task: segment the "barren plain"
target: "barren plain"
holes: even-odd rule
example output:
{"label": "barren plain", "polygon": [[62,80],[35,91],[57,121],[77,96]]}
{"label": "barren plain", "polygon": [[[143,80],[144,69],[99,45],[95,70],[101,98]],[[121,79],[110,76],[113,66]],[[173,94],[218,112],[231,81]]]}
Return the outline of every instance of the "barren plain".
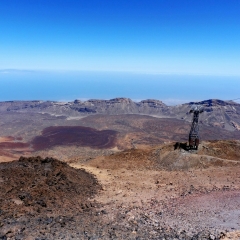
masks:
{"label": "barren plain", "polygon": [[[191,116],[184,114],[187,106],[183,106],[184,111],[175,116],[173,111],[180,111],[181,106],[172,109],[162,106],[157,108],[159,115],[151,109],[151,114],[136,114],[136,106],[146,110],[145,102],[138,106],[127,100],[134,113],[109,114],[110,105],[107,113],[98,114],[98,107],[91,110],[84,108],[96,105],[96,101],[92,101],[88,104],[75,101],[72,107],[76,113],[68,115],[70,110],[56,110],[51,114],[38,103],[29,104],[22,108],[20,103],[14,104],[7,103],[9,111],[2,107],[0,118],[0,239],[240,239],[240,131],[231,122],[238,123],[238,106],[234,105],[234,115],[230,110],[229,103],[217,102],[217,107],[211,102],[206,102],[212,110],[207,112],[200,120],[200,129],[201,143],[198,151],[187,151],[174,147],[176,142],[186,143],[188,136]],[[113,101],[118,107],[123,100]],[[151,107],[160,102],[150,101]],[[101,112],[106,106],[101,101]],[[57,108],[49,103],[46,108]],[[214,120],[205,121],[207,117],[212,119],[216,111]],[[129,109],[124,105],[124,109]]]}

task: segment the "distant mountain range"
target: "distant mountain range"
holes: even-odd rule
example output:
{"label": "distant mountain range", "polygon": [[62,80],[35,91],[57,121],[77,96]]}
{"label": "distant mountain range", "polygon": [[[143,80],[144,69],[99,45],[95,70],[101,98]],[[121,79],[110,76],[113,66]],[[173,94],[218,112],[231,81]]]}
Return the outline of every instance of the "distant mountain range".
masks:
{"label": "distant mountain range", "polygon": [[217,127],[231,131],[240,131],[240,104],[232,101],[225,101],[214,99],[206,100],[199,102],[191,102],[175,106],[168,106],[161,101],[152,99],[143,100],[139,102],[135,102],[128,98],[117,98],[109,100],[99,100],[93,99],[85,101],[76,100],[72,102],[40,101],[12,101],[0,102],[0,113],[9,112],[20,112],[29,113],[33,112],[42,113],[47,113],[53,115],[61,115],[69,117],[85,116],[89,115],[100,114],[114,115],[123,114],[141,114],[154,116],[164,118],[173,118],[191,121],[192,116],[189,112],[193,104],[200,104],[204,107],[204,111],[200,117],[200,123],[209,126]]}

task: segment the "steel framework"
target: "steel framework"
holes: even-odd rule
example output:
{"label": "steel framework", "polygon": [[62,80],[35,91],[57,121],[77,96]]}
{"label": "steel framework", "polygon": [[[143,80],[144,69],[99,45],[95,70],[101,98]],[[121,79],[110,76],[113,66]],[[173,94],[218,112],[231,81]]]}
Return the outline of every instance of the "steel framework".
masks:
{"label": "steel framework", "polygon": [[199,126],[198,124],[200,112],[201,114],[204,111],[202,106],[197,105],[193,105],[191,111],[190,109],[190,113],[193,113],[193,118],[191,127],[189,135],[189,148],[197,150],[198,149],[199,141]]}

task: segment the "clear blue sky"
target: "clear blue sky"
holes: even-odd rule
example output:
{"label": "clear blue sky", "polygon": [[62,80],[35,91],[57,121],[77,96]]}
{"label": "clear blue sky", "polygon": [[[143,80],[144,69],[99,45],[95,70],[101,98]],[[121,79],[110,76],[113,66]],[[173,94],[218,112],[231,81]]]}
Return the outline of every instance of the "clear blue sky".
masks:
{"label": "clear blue sky", "polygon": [[[36,70],[35,74],[28,74],[24,79],[22,74],[14,72],[11,78],[21,79],[22,83],[26,84],[32,75],[32,85],[37,86],[36,73],[40,70],[57,71],[68,70],[62,76],[62,82],[72,81],[72,86],[77,87],[75,79],[78,75],[78,84],[85,79],[87,71],[92,78],[88,80],[89,90],[84,92],[84,97],[101,97],[92,93],[90,83],[102,78],[101,72],[111,72],[114,76],[111,81],[108,73],[106,78],[117,89],[125,89],[119,82],[130,81],[137,83],[137,75],[145,85],[151,76],[146,78],[146,74],[161,74],[153,81],[165,84],[165,94],[171,98],[171,91],[174,81],[167,76],[171,75],[173,80],[179,79],[187,85],[188,75],[196,79],[200,76],[207,82],[211,78],[211,84],[216,86],[219,77],[221,82],[230,93],[229,85],[240,89],[240,0],[115,0],[0,0],[0,78],[2,91],[11,77],[6,77],[10,69],[27,70]],[[151,92],[134,94],[126,90],[125,96],[129,97],[142,98],[146,95],[151,97]],[[72,98],[70,89],[68,95],[63,95],[58,97],[64,99],[81,97],[72,88]],[[51,79],[51,74],[40,74],[44,82],[51,82],[50,87],[57,77]],[[182,88],[178,95],[183,99],[193,98],[186,92],[182,94]],[[215,89],[206,96],[202,93],[202,98],[218,95]],[[68,71],[86,71],[84,74],[72,74]],[[102,92],[102,98],[109,98],[109,94],[104,95],[104,89],[97,89]],[[219,98],[229,98],[229,96],[221,94],[219,89]],[[123,95],[124,91],[115,91],[115,95]],[[127,77],[123,77],[122,73],[128,73]],[[10,98],[10,93],[3,99]],[[133,77],[129,72],[137,74]],[[231,97],[235,98],[234,91]],[[58,91],[62,90],[58,85]]]}

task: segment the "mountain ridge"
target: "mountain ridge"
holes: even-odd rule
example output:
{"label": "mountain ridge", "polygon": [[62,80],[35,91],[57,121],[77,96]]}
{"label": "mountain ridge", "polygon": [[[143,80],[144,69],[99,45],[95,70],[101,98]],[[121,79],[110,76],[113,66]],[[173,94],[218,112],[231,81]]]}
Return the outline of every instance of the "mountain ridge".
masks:
{"label": "mountain ridge", "polygon": [[55,115],[62,115],[68,117],[72,117],[85,116],[97,114],[109,115],[130,114],[139,114],[155,116],[156,117],[173,118],[191,121],[192,116],[189,112],[193,104],[200,104],[204,107],[204,111],[200,118],[200,123],[209,126],[222,128],[231,131],[240,130],[240,104],[232,101],[225,101],[218,99],[211,99],[195,102],[191,102],[173,106],[169,106],[159,100],[151,99],[143,100],[139,102],[135,102],[129,98],[115,98],[108,100],[94,99],[90,99],[86,101],[77,100],[77,99],[71,102],[45,101],[38,100],[28,101],[10,101],[0,102],[0,112],[2,113],[6,112],[41,113]]}

